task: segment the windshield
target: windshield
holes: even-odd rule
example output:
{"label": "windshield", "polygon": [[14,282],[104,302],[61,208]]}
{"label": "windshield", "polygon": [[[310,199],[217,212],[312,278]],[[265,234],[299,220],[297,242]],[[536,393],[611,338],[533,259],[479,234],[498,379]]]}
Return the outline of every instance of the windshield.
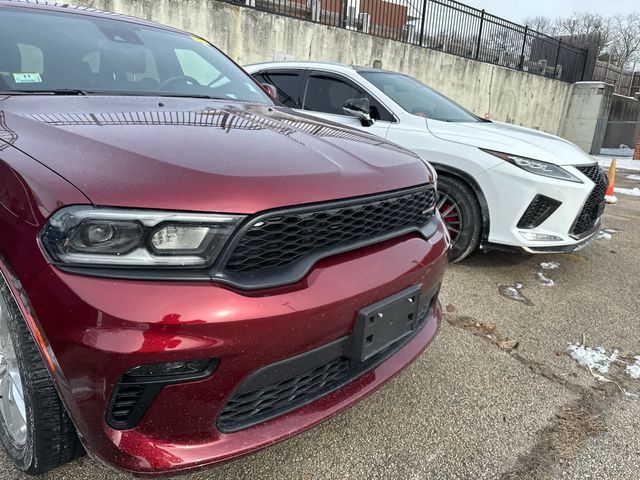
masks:
{"label": "windshield", "polygon": [[476,122],[480,121],[475,115],[455,103],[446,97],[413,78],[405,75],[385,72],[361,71],[358,73],[384,93],[409,113],[431,119],[449,122]]}
{"label": "windshield", "polygon": [[209,97],[229,100],[272,104],[271,100],[248,75],[215,48],[200,38],[121,20],[83,15],[0,7],[0,91],[15,93],[102,93],[106,94]]}

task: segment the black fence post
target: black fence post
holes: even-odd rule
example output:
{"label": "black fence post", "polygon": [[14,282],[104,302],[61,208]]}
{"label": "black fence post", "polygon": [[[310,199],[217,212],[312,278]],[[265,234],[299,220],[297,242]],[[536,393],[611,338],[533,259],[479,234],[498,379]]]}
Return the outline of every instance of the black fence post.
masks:
{"label": "black fence post", "polygon": [[[585,54],[586,55],[581,55],[583,63],[582,65],[582,69],[580,77],[578,81],[592,80],[590,79],[585,79],[586,70],[587,62],[587,55]],[[575,82],[575,77],[574,80]]]}
{"label": "black fence post", "polygon": [[430,0],[423,0],[422,18],[420,31],[419,38],[419,46],[423,46],[424,42],[425,26],[426,20],[427,2]]}
{"label": "black fence post", "polygon": [[523,70],[524,64],[524,60],[526,44],[527,40],[528,26],[525,26],[524,33],[523,43],[521,51],[520,59],[519,64],[519,70]]}
{"label": "black fence post", "polygon": [[483,27],[485,12],[484,8],[481,12],[479,30],[478,34],[478,38],[476,48],[475,59],[477,60],[479,57]]}
{"label": "black fence post", "polygon": [[346,28],[347,24],[348,2],[348,0],[341,0],[342,4],[340,15],[339,25],[343,28]]}
{"label": "black fence post", "polygon": [[558,40],[558,46],[554,64],[554,78],[557,78],[557,70],[560,53],[561,45],[562,41],[560,40]]}

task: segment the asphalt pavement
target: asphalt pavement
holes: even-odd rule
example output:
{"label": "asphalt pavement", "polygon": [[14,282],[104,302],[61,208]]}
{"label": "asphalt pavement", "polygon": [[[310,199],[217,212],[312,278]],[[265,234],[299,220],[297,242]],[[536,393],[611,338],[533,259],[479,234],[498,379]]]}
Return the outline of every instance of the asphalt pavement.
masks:
{"label": "asphalt pavement", "polygon": [[[602,228],[609,232],[574,254],[539,256],[482,251],[449,269],[440,298],[448,313],[436,340],[420,358],[386,386],[351,409],[294,438],[235,461],[180,477],[188,480],[257,479],[525,479],[640,478],[640,396],[640,380],[632,380],[624,371],[624,362],[640,353],[640,198],[618,194],[619,204],[606,207]],[[566,355],[569,342],[619,351],[621,357],[601,379]],[[48,475],[47,479],[113,479],[126,478],[85,457]],[[0,452],[0,479],[27,479],[15,470],[4,454]],[[630,188],[640,184],[625,177],[633,172],[617,172],[617,185]],[[530,301],[518,301],[503,295],[510,287]],[[540,262],[558,262],[556,269],[541,269]],[[538,273],[555,284],[545,286]]]}

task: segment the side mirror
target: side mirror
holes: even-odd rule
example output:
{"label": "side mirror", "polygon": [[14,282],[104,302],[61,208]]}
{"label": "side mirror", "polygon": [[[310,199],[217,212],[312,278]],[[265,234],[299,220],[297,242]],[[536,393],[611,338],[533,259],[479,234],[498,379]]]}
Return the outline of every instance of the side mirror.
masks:
{"label": "side mirror", "polygon": [[342,108],[345,113],[360,119],[361,125],[367,127],[373,125],[373,121],[370,114],[370,104],[368,98],[354,98],[352,99],[348,99],[344,104]]}
{"label": "side mirror", "polygon": [[266,83],[262,83],[260,84],[262,88],[268,95],[271,99],[277,101],[278,99],[277,91],[276,87],[270,84]]}

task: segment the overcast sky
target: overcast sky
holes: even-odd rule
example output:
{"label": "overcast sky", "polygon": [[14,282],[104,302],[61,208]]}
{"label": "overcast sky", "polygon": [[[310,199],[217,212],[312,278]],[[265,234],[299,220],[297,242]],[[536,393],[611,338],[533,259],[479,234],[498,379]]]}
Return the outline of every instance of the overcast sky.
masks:
{"label": "overcast sky", "polygon": [[555,18],[559,16],[567,16],[576,11],[597,13],[608,16],[620,13],[625,14],[633,11],[640,12],[640,0],[634,0],[519,0],[458,0],[464,3],[480,9],[484,9],[489,13],[499,16],[520,24],[524,18],[540,15]]}

